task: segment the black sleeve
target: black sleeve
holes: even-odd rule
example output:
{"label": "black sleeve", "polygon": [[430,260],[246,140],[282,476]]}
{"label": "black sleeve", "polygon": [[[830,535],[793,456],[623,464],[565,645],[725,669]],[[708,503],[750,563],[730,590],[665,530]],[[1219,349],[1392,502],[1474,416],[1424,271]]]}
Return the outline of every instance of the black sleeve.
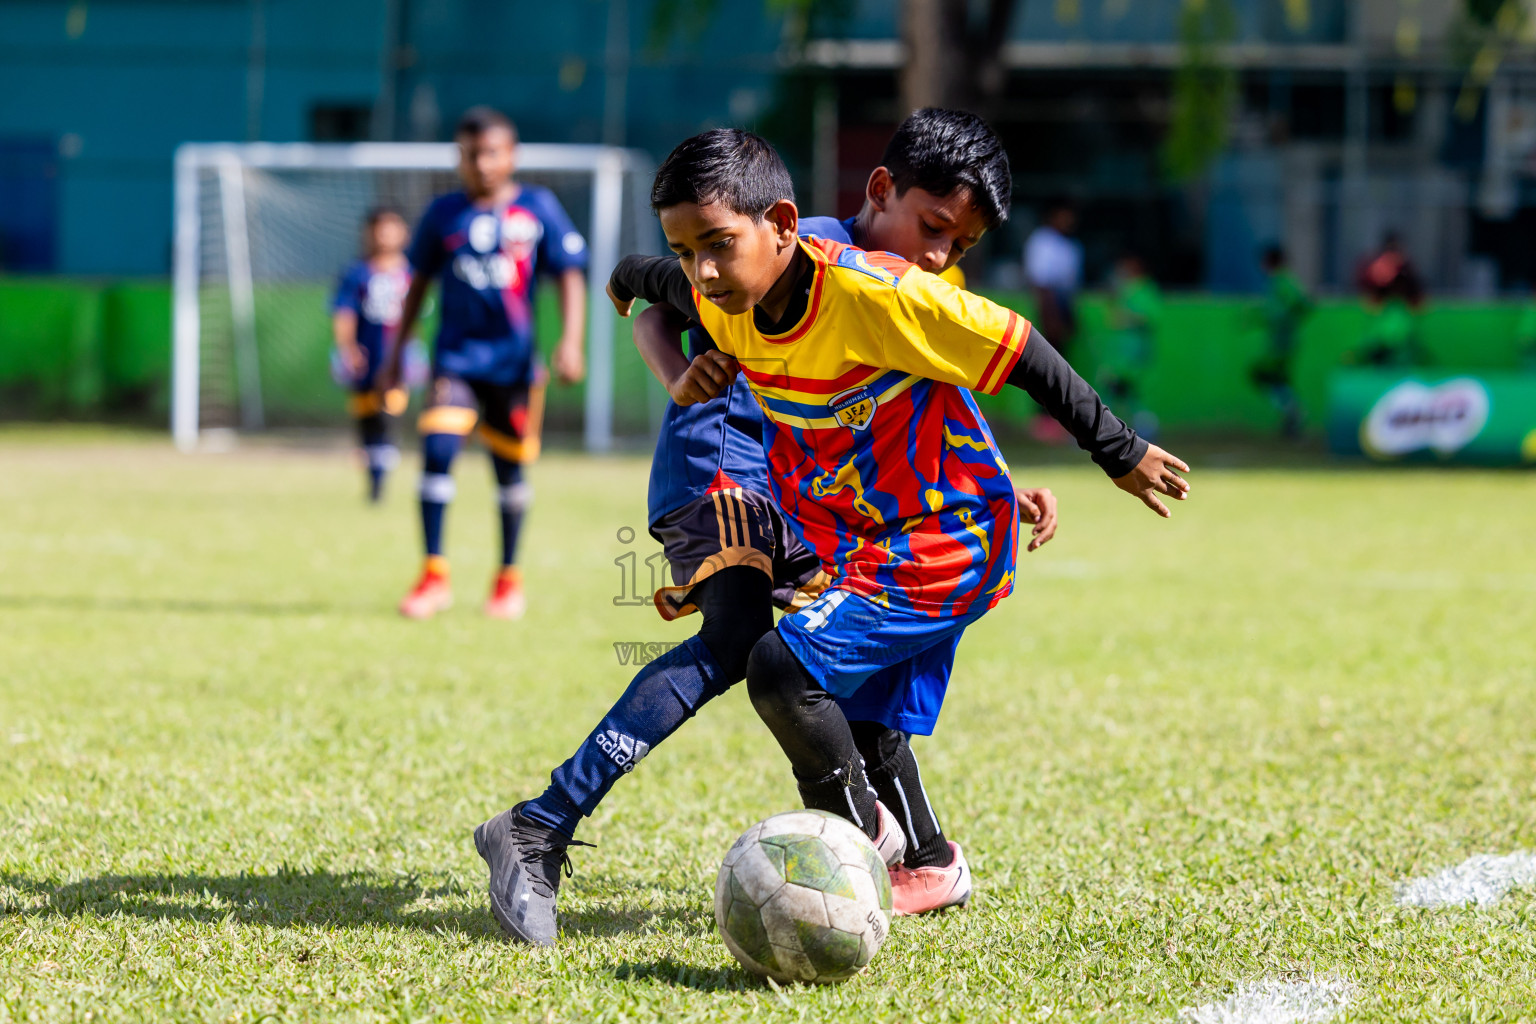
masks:
{"label": "black sleeve", "polygon": [[611,275],[610,286],[622,302],[639,297],[651,303],[668,303],[685,316],[697,319],[698,313],[690,284],[676,256],[661,256],[655,257],[631,255],[620,260]]}
{"label": "black sleeve", "polygon": [[1132,471],[1149,449],[1148,442],[1141,438],[1106,406],[1091,386],[1077,374],[1060,354],[1038,331],[1032,328],[1030,337],[1006,382],[1024,391],[1050,415],[1061,423],[1100,467],[1113,479]]}

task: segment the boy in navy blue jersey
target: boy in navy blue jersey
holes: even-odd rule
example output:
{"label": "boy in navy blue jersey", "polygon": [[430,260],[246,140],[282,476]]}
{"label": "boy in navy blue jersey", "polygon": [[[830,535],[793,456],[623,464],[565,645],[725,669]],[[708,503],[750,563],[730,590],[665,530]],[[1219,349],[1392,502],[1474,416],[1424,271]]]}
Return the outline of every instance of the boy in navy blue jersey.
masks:
{"label": "boy in navy blue jersey", "polygon": [[[526,605],[515,558],[520,525],[533,493],[522,469],[538,456],[545,375],[534,345],[534,291],[539,274],[556,277],[564,329],[552,358],[556,373],[563,382],[576,383],[584,374],[583,353],[586,245],[551,191],[515,182],[516,132],[508,118],[488,108],[473,108],[462,117],[454,134],[461,151],[459,174],[464,190],[437,197],[424,214],[408,255],[416,274],[403,306],[401,333],[414,326],[432,279],[441,279],[441,324],[434,348],[430,395],[417,427],[422,436],[424,469],[420,494],[426,560],[420,579],[400,605],[403,616],[426,619],[452,603],[442,539],[444,514],[455,492],[450,466],[464,439],[479,421],[479,435],[490,451],[498,488],[502,537],[501,565],[484,611],[493,618],[516,619]],[[389,377],[399,380],[398,350]]]}
{"label": "boy in navy blue jersey", "polygon": [[[819,594],[826,581],[819,558],[805,546],[769,497],[762,412],[744,380],[735,375],[702,328],[689,331],[692,362],[679,346],[679,331],[690,326],[669,307],[658,304],[638,316],[635,343],[674,399],[667,409],[654,456],[648,501],[651,533],[664,545],[675,579],[654,596],[658,612],[668,621],[700,610],[703,620],[698,634],[645,668],[571,759],[555,771],[546,793],[499,816],[476,831],[477,846],[492,866],[491,907],[506,931],[526,941],[552,942],[557,869],[581,816],[590,815],[613,783],[708,701],[743,679],[752,645],[773,626],[772,608],[797,609]],[[808,218],[801,232],[898,251],[933,272],[954,273],[961,255],[1006,214],[1008,167],[1000,142],[980,118],[954,111],[924,110],[901,125],[868,183],[865,207],[854,219]],[[905,737],[870,722],[859,731],[885,827],[878,838],[889,862],[905,861],[892,880],[910,879],[920,891],[897,910],[914,913],[961,901],[968,892],[933,884],[925,867],[968,879],[939,828]],[[1033,551],[1055,531],[1055,499],[1044,488],[1020,491],[1024,514],[1034,525]],[[535,859],[511,882],[497,867],[513,864],[498,852],[513,848]],[[714,367],[713,379],[698,376]]]}
{"label": "boy in navy blue jersey", "polygon": [[337,376],[349,390],[349,411],[358,426],[360,442],[368,469],[370,502],[380,500],[384,475],[398,463],[399,453],[390,435],[390,421],[405,410],[407,392],[398,386],[385,390],[379,386],[389,348],[405,342],[397,335],[403,300],[411,283],[410,268],[403,253],[410,232],[402,215],[391,207],[380,207],[370,211],[365,221],[365,256],[349,265],[343,272],[331,307]]}

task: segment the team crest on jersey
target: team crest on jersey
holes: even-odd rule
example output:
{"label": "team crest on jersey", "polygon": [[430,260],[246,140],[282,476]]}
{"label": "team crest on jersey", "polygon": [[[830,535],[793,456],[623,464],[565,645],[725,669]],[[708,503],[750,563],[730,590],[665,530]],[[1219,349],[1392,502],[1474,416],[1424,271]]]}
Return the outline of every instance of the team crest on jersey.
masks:
{"label": "team crest on jersey", "polygon": [[878,403],[876,398],[867,387],[858,387],[841,393],[833,397],[829,403],[828,408],[839,423],[856,431],[864,429],[872,419]]}
{"label": "team crest on jersey", "polygon": [[542,233],[542,225],[534,215],[522,208],[514,207],[508,211],[501,224],[502,241],[516,250],[527,250],[537,243]]}

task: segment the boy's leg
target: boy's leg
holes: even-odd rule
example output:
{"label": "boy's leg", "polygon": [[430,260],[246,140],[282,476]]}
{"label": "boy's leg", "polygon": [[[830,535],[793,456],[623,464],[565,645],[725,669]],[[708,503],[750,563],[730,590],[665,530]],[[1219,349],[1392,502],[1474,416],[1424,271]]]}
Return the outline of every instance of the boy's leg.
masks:
{"label": "boy's leg", "polygon": [[378,502],[382,495],[382,488],[385,475],[398,461],[398,451],[390,442],[388,432],[388,420],[383,410],[358,420],[360,440],[366,458],[369,478],[369,497],[371,502]]}
{"label": "boy's leg", "polygon": [[647,753],[681,727],[700,707],[745,677],[747,660],[755,642],[772,628],[771,580],[755,567],[735,566],[716,572],[693,588],[692,600],[704,615],[699,633],[644,667],[571,758],[554,771],[545,793],[525,806],[526,816],[571,836],[582,817],[590,815],[621,775],[628,774]]}
{"label": "boy's leg", "polygon": [[450,604],[447,562],[443,555],[443,532],[446,509],[456,493],[455,483],[450,473],[453,460],[477,418],[473,393],[462,381],[444,377],[433,382],[431,405],[422,413],[418,426],[422,436],[423,470],[420,487],[420,511],[426,560],[422,575],[412,592],[403,600],[400,609],[407,617],[426,618]]}
{"label": "boy's leg", "polygon": [[359,385],[349,398],[349,409],[357,426],[360,447],[364,454],[368,472],[370,501],[377,502],[381,496],[383,476],[398,463],[398,451],[390,442],[388,434],[388,412],[385,395],[364,385]]}
{"label": "boy's leg", "polygon": [[523,516],[532,501],[533,491],[531,484],[524,479],[523,464],[492,455],[492,464],[497,486],[498,505],[501,523],[501,567],[505,569],[515,565],[517,548]]}
{"label": "boy's leg", "polygon": [[524,479],[525,466],[536,460],[540,450],[544,384],[536,382],[510,385],[480,385],[477,390],[484,417],[479,429],[479,436],[490,452],[496,480],[502,543],[500,566],[484,609],[488,616],[509,620],[520,618],[526,607],[520,573],[516,566],[516,553],[523,520],[533,498],[532,486]]}
{"label": "boy's leg", "polygon": [[902,863],[909,869],[923,867],[943,867],[952,863],[952,853],[928,798],[907,734],[875,721],[851,721],[849,724],[858,750],[865,763],[867,776],[879,799],[895,813],[907,837],[907,851]]}
{"label": "boy's leg", "polygon": [[773,734],[789,760],[805,806],[841,815],[861,828],[874,840],[879,826],[875,794],[869,785],[847,721],[832,695],[815,680],[776,631],[763,637],[754,647],[747,671],[748,691],[756,711]]}
{"label": "boy's leg", "polygon": [[552,774],[550,786],[539,799],[520,803],[475,828],[475,847],[490,869],[489,895],[493,913],[505,932],[527,943],[552,945],[556,934],[556,900],[567,847],[582,844],[571,836],[581,817],[594,809],[613,783],[706,703],[742,677],[753,639],[772,627],[771,579],[755,567],[735,566],[718,571],[695,586],[695,599],[705,616],[700,633],[647,666],[570,760]]}

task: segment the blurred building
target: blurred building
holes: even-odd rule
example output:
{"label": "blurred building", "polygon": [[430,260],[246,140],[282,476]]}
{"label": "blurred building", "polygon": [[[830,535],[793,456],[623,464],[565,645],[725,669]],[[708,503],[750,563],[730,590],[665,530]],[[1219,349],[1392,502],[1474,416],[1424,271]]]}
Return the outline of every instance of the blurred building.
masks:
{"label": "blurred building", "polygon": [[[898,99],[899,15],[912,0],[851,0],[813,4],[808,25],[768,0],[570,0],[556,5],[480,0],[102,0],[16,0],[0,8],[0,270],[102,275],[165,273],[169,260],[172,150],[180,141],[443,139],[464,107],[486,101],[508,110],[530,140],[625,143],[661,154],[680,138],[710,124],[756,125],[783,147],[817,211],[854,212],[865,175],[903,110]],[[1013,223],[978,256],[984,278],[1007,284],[1034,209],[1055,194],[1080,201],[1090,277],[1101,277],[1127,242],[1146,252],[1156,277],[1173,286],[1234,290],[1258,288],[1257,246],[1279,240],[1308,286],[1346,291],[1359,258],[1396,228],[1433,291],[1481,295],[1536,279],[1536,77],[1531,45],[1510,39],[1491,47],[1492,30],[1468,20],[1478,0],[1227,0],[1235,28],[1215,52],[1237,75],[1229,144],[1202,176],[1171,184],[1158,159],[1170,118],[1173,75],[1188,55],[1180,33],[1181,0],[1020,0],[1003,53],[1008,82],[992,115],[1014,158],[1019,206]]]}
{"label": "blurred building", "polygon": [[[1201,181],[1171,186],[1159,163],[1159,147],[1171,118],[1171,79],[1185,57],[1180,34],[1181,3],[1116,0],[1045,0],[1020,4],[1002,54],[1008,81],[993,116],[1013,155],[1020,218],[1003,246],[990,246],[994,262],[1022,238],[1031,214],[1054,196],[1074,196],[1081,204],[1091,277],[1101,279],[1120,247],[1129,243],[1149,255],[1158,278],[1178,286],[1253,291],[1262,282],[1255,249],[1268,241],[1286,245],[1297,273],[1311,288],[1349,290],[1358,260],[1396,228],[1434,291],[1479,295],[1536,282],[1536,90],[1536,35],[1506,40],[1467,12],[1494,13],[1502,4],[1462,0],[1229,0],[1235,31],[1215,52],[1238,74],[1229,145]],[[903,58],[895,4],[861,1],[840,36],[812,41],[805,58],[837,82],[839,193],[845,210],[896,111],[895,73]]]}
{"label": "blurred building", "polygon": [[762,3],[722,4],[709,19],[693,17],[696,5],[665,0],[564,0],[561,4],[475,0],[20,0],[0,4],[0,270],[102,275],[166,273],[170,263],[172,152],[183,141],[272,141],[439,140],[447,137],[458,114],[475,103],[494,103],[514,117],[529,141],[614,142],[662,152],[703,125],[756,122],[771,102],[783,22]]}

